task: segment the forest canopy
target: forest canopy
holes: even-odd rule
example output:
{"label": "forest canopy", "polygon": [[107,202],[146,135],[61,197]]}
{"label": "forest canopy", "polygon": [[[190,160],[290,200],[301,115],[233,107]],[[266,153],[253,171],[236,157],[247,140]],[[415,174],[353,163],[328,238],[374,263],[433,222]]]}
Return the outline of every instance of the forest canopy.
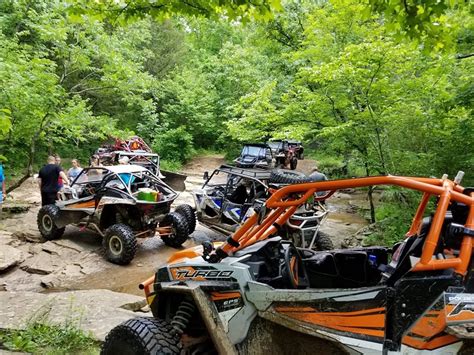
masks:
{"label": "forest canopy", "polygon": [[99,144],[110,136],[142,135],[164,159],[176,166],[190,158],[199,149],[234,151],[242,141],[286,137],[304,140],[329,173],[345,165],[350,175],[397,174],[431,175],[454,174],[459,169],[470,171],[474,165],[473,72],[474,21],[467,2],[408,1],[401,7],[393,2],[344,0],[324,1],[180,1],[158,2],[138,0],[121,3],[114,1],[92,2],[57,0],[9,0],[0,2],[0,155],[7,159],[8,172],[26,168],[31,174],[50,152],[86,159]]}

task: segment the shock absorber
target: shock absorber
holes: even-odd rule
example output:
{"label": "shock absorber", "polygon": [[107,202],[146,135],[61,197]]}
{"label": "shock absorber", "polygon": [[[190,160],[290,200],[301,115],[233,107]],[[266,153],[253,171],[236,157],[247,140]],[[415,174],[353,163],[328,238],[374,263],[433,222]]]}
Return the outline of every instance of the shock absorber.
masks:
{"label": "shock absorber", "polygon": [[194,312],[195,308],[194,302],[186,297],[181,303],[178,308],[178,309],[171,322],[171,324],[174,329],[176,336],[181,336],[186,328]]}

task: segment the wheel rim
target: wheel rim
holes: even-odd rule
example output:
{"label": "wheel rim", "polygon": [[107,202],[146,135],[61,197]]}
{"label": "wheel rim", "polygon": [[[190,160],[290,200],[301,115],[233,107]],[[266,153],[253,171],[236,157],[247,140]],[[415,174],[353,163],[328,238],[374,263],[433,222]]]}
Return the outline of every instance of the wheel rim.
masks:
{"label": "wheel rim", "polygon": [[53,228],[53,223],[52,218],[48,215],[44,215],[42,219],[42,223],[43,229],[47,232],[51,232]]}
{"label": "wheel rim", "polygon": [[109,240],[109,250],[110,250],[112,254],[117,256],[121,254],[123,250],[123,245],[121,239],[117,236],[113,235]]}

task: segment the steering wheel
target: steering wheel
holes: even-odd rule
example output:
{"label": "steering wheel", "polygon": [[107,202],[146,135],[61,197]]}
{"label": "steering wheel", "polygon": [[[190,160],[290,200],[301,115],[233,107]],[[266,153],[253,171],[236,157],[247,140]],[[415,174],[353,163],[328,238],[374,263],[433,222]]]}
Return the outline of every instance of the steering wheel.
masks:
{"label": "steering wheel", "polygon": [[282,277],[284,282],[287,287],[291,289],[306,288],[309,284],[307,275],[306,270],[302,261],[300,255],[298,251],[294,245],[290,244],[283,244],[284,251],[284,255],[282,269]]}
{"label": "steering wheel", "polygon": [[93,195],[95,194],[95,190],[94,186],[93,186],[89,184],[85,185],[84,188],[85,192],[89,195]]}
{"label": "steering wheel", "polygon": [[216,186],[214,190],[210,196],[216,196],[214,197],[224,198],[225,196],[225,187],[221,186]]}

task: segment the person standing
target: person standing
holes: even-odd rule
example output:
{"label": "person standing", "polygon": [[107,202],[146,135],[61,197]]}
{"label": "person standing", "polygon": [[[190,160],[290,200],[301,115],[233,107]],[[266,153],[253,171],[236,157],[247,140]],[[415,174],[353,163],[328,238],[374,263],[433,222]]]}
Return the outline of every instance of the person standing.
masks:
{"label": "person standing", "polygon": [[[63,170],[61,166],[61,160],[60,156],[56,154],[55,156],[55,160],[56,166],[57,164],[62,172]],[[62,189],[64,185],[63,180],[61,176],[59,176],[58,179],[58,191]]]}
{"label": "person standing", "polygon": [[[119,176],[127,186],[135,180],[135,177],[130,173],[118,173]],[[129,165],[129,159],[127,156],[122,156],[118,161],[120,166],[121,165]]]}
{"label": "person standing", "polygon": [[50,204],[54,204],[57,198],[57,194],[59,190],[59,186],[58,181],[60,176],[65,184],[69,185],[69,181],[66,175],[62,170],[59,165],[56,164],[56,158],[53,156],[49,156],[46,165],[42,167],[40,171],[39,170],[38,182],[41,192],[42,206]]}
{"label": "person standing", "polygon": [[0,161],[0,182],[1,186],[0,199],[0,220],[1,218],[1,217],[3,202],[6,197],[6,189],[4,173],[3,169],[3,165]]}
{"label": "person standing", "polygon": [[71,164],[72,162],[72,167],[68,170],[67,174],[68,178],[71,182],[77,177],[82,170],[79,163],[77,159],[72,159]]}
{"label": "person standing", "polygon": [[323,173],[320,172],[317,166],[312,170],[312,171],[310,175],[309,176],[310,180],[314,182],[322,181],[326,181],[328,180],[327,176]]}
{"label": "person standing", "polygon": [[[317,166],[316,165],[312,172],[309,176],[310,181],[315,182],[323,181],[327,181],[328,180],[327,176],[323,173],[320,172]],[[319,197],[323,196],[327,194],[327,191],[319,191],[315,194]],[[324,201],[321,202],[324,203]]]}

